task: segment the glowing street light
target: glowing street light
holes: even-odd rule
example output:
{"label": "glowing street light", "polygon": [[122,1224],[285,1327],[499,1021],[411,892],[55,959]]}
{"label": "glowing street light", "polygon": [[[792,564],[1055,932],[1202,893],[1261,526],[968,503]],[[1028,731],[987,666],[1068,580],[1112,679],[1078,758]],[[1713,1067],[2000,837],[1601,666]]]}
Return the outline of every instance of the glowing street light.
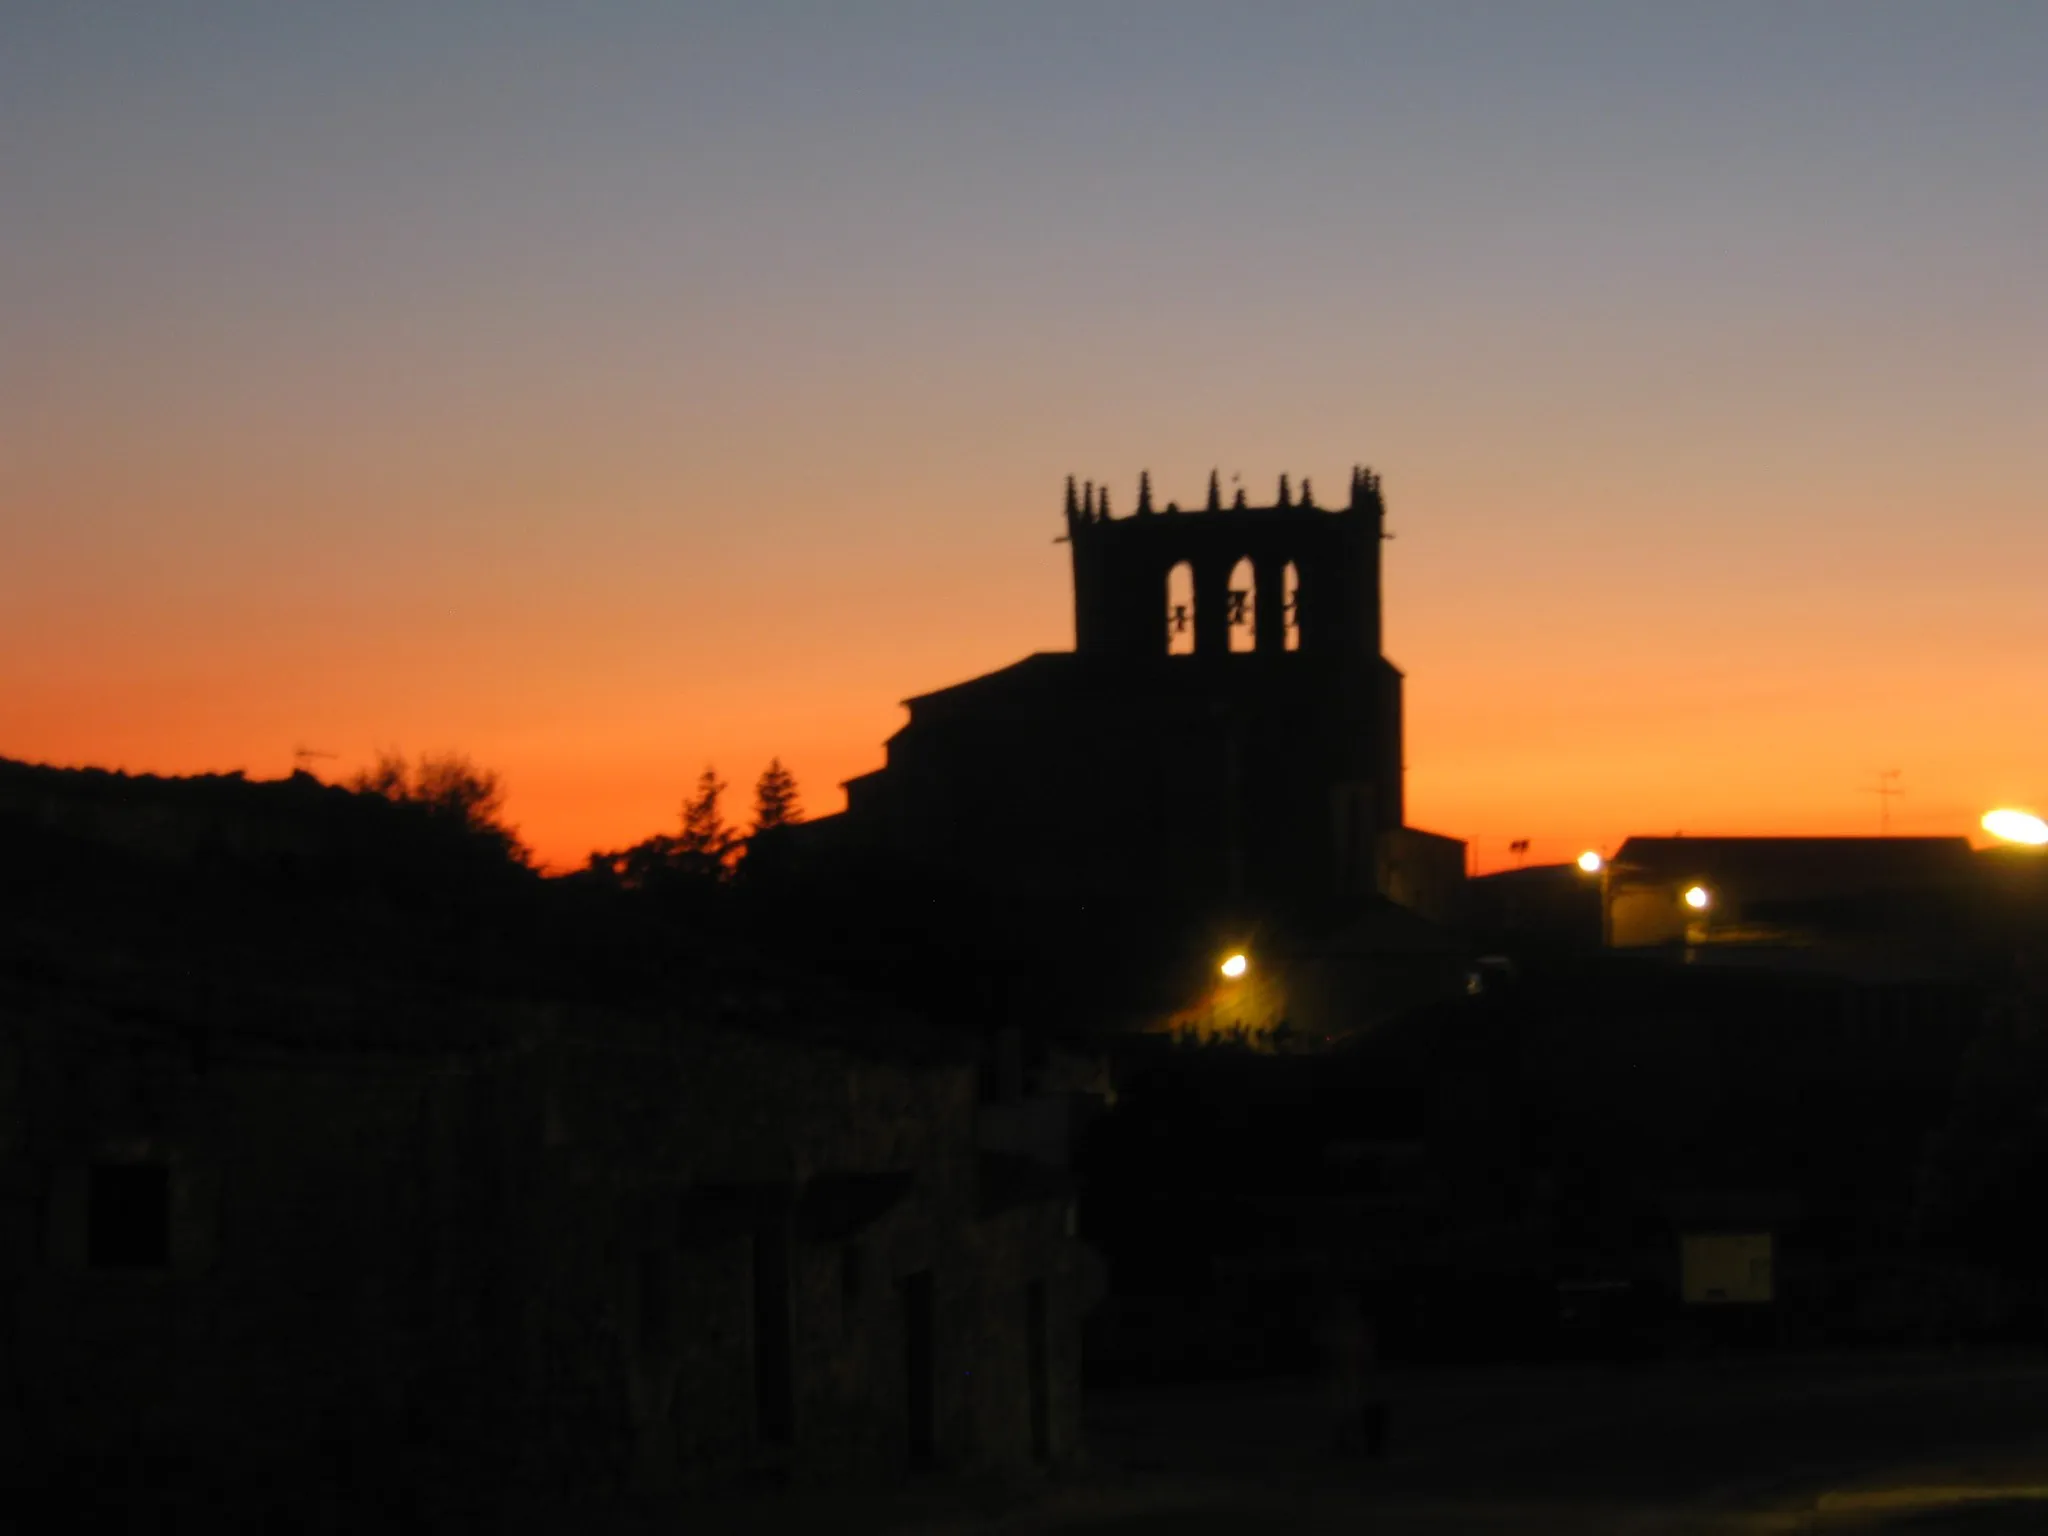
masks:
{"label": "glowing street light", "polygon": [[1711,895],[1705,887],[1694,884],[1683,893],[1683,900],[1688,907],[1696,911],[1704,911],[1711,905]]}
{"label": "glowing street light", "polygon": [[2033,814],[2015,809],[1996,809],[1985,814],[1981,821],[1981,828],[2003,841],[2030,846],[2048,845],[2048,822]]}
{"label": "glowing street light", "polygon": [[1248,967],[1247,957],[1242,953],[1233,953],[1222,961],[1220,969],[1225,977],[1233,980],[1241,978],[1246,974]]}
{"label": "glowing street light", "polygon": [[1576,861],[1578,868],[1583,872],[1590,875],[1600,873],[1604,862],[1599,852],[1589,850],[1579,855]]}

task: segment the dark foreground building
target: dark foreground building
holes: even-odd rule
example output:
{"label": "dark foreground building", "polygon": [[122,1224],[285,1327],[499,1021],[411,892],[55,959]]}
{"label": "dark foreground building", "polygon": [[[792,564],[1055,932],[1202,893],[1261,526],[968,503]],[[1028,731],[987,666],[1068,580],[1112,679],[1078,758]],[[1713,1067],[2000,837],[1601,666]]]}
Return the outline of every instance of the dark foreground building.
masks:
{"label": "dark foreground building", "polygon": [[1964,837],[1632,837],[1626,840],[1602,874],[1605,942],[1620,949],[1685,943],[1725,952],[1731,946],[1820,949],[1832,956],[1852,945],[1895,960],[1904,948],[1928,948],[1971,926],[1991,892],[1987,870]]}
{"label": "dark foreground building", "polygon": [[976,1064],[918,1026],[819,987],[727,983],[630,1002],[588,1002],[487,951],[484,928],[536,954],[570,909],[530,877],[488,901],[452,876],[420,908],[490,907],[485,921],[439,933],[418,965],[397,944],[426,919],[365,879],[335,883],[333,836],[367,847],[358,797],[314,784],[83,780],[0,764],[0,826],[15,857],[0,916],[0,1484],[11,1499],[173,1508],[195,1528],[272,1518],[351,1530],[434,1527],[444,1516],[512,1529],[519,1513],[740,1484],[888,1479],[920,1467],[1030,1467],[1078,1450],[1078,1329],[1088,1284],[1068,1190],[1053,1172],[979,1150]]}
{"label": "dark foreground building", "polygon": [[847,809],[804,830],[810,845],[879,848],[935,864],[970,865],[1039,892],[1206,918],[1225,913],[1265,921],[1312,922],[1384,897],[1436,917],[1452,910],[1463,873],[1463,845],[1405,825],[1401,674],[1382,653],[1380,576],[1385,513],[1377,476],[1358,469],[1341,509],[1318,508],[1307,481],[1296,496],[1284,476],[1273,506],[1224,505],[1214,476],[1202,511],[1155,507],[1145,478],[1132,515],[1112,517],[1106,490],[1068,485],[1064,524],[1073,564],[1077,645],[1071,653],[1039,653],[987,675],[906,701],[911,719],[888,743],[886,767],[847,782]]}

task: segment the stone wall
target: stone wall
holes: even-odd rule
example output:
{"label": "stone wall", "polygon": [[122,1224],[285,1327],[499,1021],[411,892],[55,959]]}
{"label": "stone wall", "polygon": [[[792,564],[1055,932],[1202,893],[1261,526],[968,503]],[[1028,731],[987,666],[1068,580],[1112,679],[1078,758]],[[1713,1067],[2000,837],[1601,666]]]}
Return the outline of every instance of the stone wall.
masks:
{"label": "stone wall", "polygon": [[[0,1484],[69,1473],[76,1482],[224,1482],[255,1499],[294,1500],[316,1486],[360,1505],[469,1488],[507,1500],[704,1488],[759,1477],[806,1481],[895,1475],[911,1460],[907,1276],[932,1277],[932,1415],[939,1462],[966,1467],[1066,1456],[1078,1448],[1078,1246],[1062,1199],[1039,1198],[989,1212],[980,1201],[972,1066],[911,1066],[735,1029],[537,1009],[506,1012],[483,1045],[328,1048],[264,1043],[257,1030],[206,1046],[205,1021],[137,1019],[73,1000],[17,993],[0,999],[0,1289],[8,1333],[0,1428],[17,1451]],[[165,1251],[126,1266],[107,1261],[105,1164],[162,1167],[168,1196]],[[787,1371],[760,1373],[765,1308],[787,1307]],[[1033,1410],[1032,1285],[1043,1286],[1037,1403]],[[786,1254],[786,1288],[757,1284],[757,1257]]]}

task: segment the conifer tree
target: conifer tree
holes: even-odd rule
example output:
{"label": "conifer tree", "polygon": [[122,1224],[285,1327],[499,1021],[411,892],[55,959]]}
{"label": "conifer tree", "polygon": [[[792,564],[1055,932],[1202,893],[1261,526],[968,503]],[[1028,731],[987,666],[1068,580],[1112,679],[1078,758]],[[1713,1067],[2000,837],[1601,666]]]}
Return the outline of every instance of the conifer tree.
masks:
{"label": "conifer tree", "polygon": [[682,831],[675,845],[676,863],[682,873],[722,881],[730,872],[739,839],[725,824],[719,800],[728,786],[718,779],[715,768],[707,766],[699,777],[694,795],[682,808]]}
{"label": "conifer tree", "polygon": [[757,836],[764,832],[802,821],[798,787],[794,776],[777,757],[763,771],[756,784],[752,833]]}

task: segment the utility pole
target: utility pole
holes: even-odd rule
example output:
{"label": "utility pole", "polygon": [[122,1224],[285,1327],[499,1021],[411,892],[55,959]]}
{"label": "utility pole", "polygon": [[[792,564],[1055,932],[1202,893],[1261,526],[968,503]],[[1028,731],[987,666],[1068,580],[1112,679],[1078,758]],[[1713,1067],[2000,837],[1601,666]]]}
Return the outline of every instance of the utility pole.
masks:
{"label": "utility pole", "polygon": [[1897,783],[1901,775],[1901,770],[1894,768],[1878,772],[1878,784],[1866,788],[1865,792],[1876,794],[1880,800],[1880,822],[1881,836],[1889,836],[1889,807],[1891,799],[1906,793]]}

